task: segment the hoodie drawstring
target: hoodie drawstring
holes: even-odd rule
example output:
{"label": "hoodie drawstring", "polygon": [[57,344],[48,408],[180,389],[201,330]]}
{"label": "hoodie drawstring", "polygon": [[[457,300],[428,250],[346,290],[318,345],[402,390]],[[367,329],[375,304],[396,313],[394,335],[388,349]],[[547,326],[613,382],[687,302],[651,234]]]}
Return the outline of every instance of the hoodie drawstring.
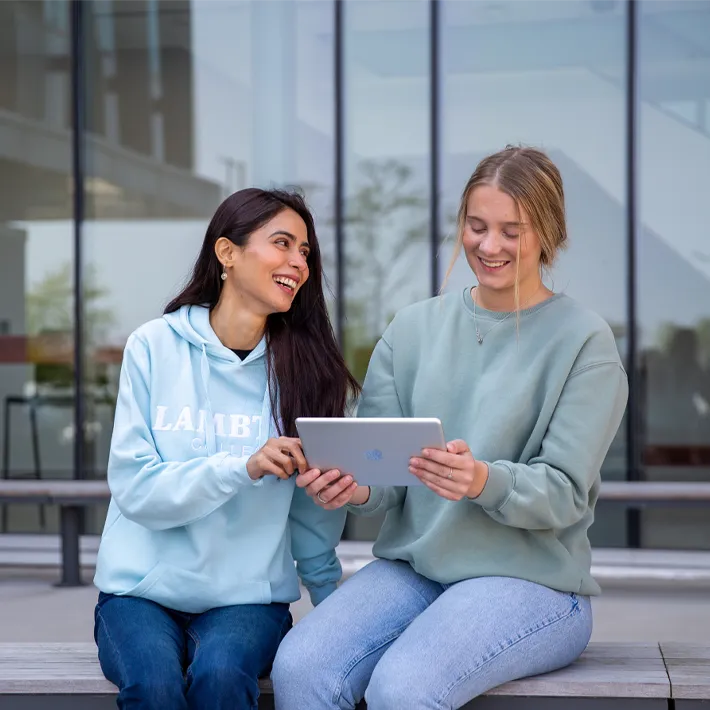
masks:
{"label": "hoodie drawstring", "polygon": [[210,370],[206,347],[203,342],[202,346],[201,367],[201,377],[206,399],[207,413],[207,420],[205,426],[205,430],[208,456],[216,453],[217,449],[213,409],[209,394],[209,388]]}
{"label": "hoodie drawstring", "polygon": [[[200,366],[202,384],[204,389],[207,412],[207,420],[205,424],[205,432],[208,456],[217,453],[217,448],[214,415],[209,393],[210,369],[206,346],[203,342]],[[269,385],[267,384],[262,404],[261,419],[257,441],[257,450],[263,446],[272,433],[272,417]]]}

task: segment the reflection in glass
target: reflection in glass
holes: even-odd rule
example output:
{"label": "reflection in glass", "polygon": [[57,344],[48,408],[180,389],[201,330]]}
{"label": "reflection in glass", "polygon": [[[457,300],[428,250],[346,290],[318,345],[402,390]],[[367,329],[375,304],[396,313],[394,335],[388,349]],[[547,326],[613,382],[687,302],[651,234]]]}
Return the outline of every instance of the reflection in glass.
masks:
{"label": "reflection in glass", "polygon": [[[73,472],[74,370],[72,207],[69,48],[69,3],[62,0],[54,2],[24,2],[20,0],[0,2],[0,184],[0,338],[0,452],[3,478],[70,478]],[[32,505],[0,507],[0,531],[57,531],[57,515],[55,507]]]}
{"label": "reflection in glass", "polygon": [[[639,4],[638,47],[639,87],[639,197],[640,219],[638,246],[639,331],[644,392],[643,426],[645,439],[642,451],[646,477],[651,480],[680,481],[710,481],[710,240],[705,197],[710,190],[710,62],[710,2],[661,2],[644,0]],[[710,549],[710,527],[706,508],[671,509],[646,509],[642,515],[643,545],[654,547]]]}
{"label": "reflection in glass", "polygon": [[[346,361],[358,380],[363,381],[374,346],[397,311],[408,304],[431,296],[430,272],[429,185],[429,3],[418,0],[366,2],[347,0],[344,4],[344,97],[345,133],[344,218],[343,231],[345,264],[344,345]],[[375,539],[383,518],[349,516],[345,532],[346,539]]]}
{"label": "reflection in glass", "polygon": [[[87,4],[88,176],[86,182],[89,221],[84,226],[86,261],[84,300],[87,323],[85,402],[88,429],[85,461],[92,476],[105,477],[119,369],[126,337],[140,324],[158,316],[185,278],[198,251],[209,219],[224,196],[247,186],[301,185],[316,215],[328,278],[334,275],[332,208],[333,176],[333,8],[330,2],[175,1],[168,3],[101,2]],[[100,529],[104,514],[97,510],[93,528]]]}
{"label": "reflection in glass", "polygon": [[410,303],[430,296],[430,256],[428,215],[429,147],[428,3],[419,1],[366,3],[355,0],[344,4],[345,196],[344,252],[345,256],[345,351],[348,364],[359,379],[363,380],[372,349],[397,310]]}
{"label": "reflection in glass", "polygon": [[[600,313],[613,328],[623,358],[625,353],[627,265],[625,170],[625,59],[626,3],[590,3],[585,1],[482,3],[474,1],[452,0],[442,2],[441,45],[441,128],[442,158],[441,233],[453,236],[460,193],[481,158],[510,144],[526,144],[544,148],[561,171],[565,186],[570,245],[546,280],[552,289],[565,292]],[[592,529],[593,545],[626,545],[623,512],[599,507],[598,522]],[[602,469],[605,479],[626,478],[625,429],[622,425]],[[447,288],[459,290],[475,280],[463,256],[456,263]],[[442,280],[449,263],[452,245],[449,241],[441,250],[440,264]]]}

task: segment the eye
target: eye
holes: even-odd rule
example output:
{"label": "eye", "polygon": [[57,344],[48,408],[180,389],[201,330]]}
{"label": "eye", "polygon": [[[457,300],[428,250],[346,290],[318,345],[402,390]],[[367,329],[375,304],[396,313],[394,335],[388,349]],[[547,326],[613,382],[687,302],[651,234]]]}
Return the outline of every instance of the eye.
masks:
{"label": "eye", "polygon": [[471,230],[476,234],[481,234],[485,233],[486,229],[484,228],[475,228],[471,227]]}
{"label": "eye", "polygon": [[519,234],[511,234],[504,232],[503,235],[508,238],[513,239],[514,239],[518,238]]}
{"label": "eye", "polygon": [[301,253],[305,260],[306,258],[307,260],[310,255],[310,251],[306,249],[302,249]]}
{"label": "eye", "polygon": [[274,243],[280,246],[284,246],[284,247],[288,248],[289,244],[288,240],[284,238],[280,238],[274,241]]}

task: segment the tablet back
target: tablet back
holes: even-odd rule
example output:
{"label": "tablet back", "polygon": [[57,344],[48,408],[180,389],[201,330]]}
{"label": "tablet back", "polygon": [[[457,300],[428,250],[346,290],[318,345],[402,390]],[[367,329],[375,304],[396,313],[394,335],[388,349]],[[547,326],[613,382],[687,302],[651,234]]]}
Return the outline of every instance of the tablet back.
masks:
{"label": "tablet back", "polygon": [[409,458],[419,455],[424,447],[445,449],[445,440],[440,420],[433,418],[297,418],[296,424],[308,464],[323,471],[338,469],[344,474],[349,472],[359,485],[398,485],[405,486],[422,485],[418,478],[409,472]]}

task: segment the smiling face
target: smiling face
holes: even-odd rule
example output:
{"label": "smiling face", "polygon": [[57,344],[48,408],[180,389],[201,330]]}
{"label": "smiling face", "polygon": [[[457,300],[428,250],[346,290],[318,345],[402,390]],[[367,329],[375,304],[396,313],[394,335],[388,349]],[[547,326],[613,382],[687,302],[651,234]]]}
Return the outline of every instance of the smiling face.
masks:
{"label": "smiling face", "polygon": [[227,278],[223,287],[234,289],[240,301],[256,314],[264,316],[279,312],[285,312],[290,309],[294,298],[309,277],[308,257],[310,253],[307,228],[303,219],[292,209],[284,209],[264,225],[252,233],[244,247],[239,247],[223,238],[217,241],[216,250],[221,262],[226,265]]}
{"label": "smiling face", "polygon": [[512,197],[493,185],[483,184],[471,190],[466,203],[465,223],[463,229],[462,244],[467,260],[477,279],[480,287],[501,294],[514,292],[517,278],[520,295],[528,294],[538,288],[541,279],[540,274],[541,243],[524,210],[518,209]]}

